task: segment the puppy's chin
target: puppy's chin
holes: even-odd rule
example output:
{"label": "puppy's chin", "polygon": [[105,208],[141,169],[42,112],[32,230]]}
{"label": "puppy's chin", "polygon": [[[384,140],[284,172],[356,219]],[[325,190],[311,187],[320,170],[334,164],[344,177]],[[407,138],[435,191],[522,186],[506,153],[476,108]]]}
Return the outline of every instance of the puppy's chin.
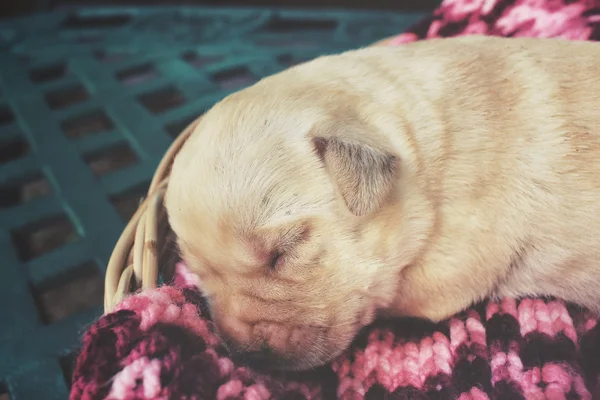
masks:
{"label": "puppy's chin", "polygon": [[231,346],[227,346],[230,350],[233,361],[241,365],[245,365],[258,371],[269,372],[281,371],[288,372],[299,372],[312,370],[321,367],[334,360],[346,351],[355,336],[356,332],[353,330],[343,333],[339,333],[334,336],[319,336],[314,339],[310,346],[295,349],[292,353],[278,353],[266,346],[256,350],[238,351],[231,351]]}
{"label": "puppy's chin", "polygon": [[348,318],[342,323],[341,321],[333,322],[329,326],[316,328],[304,327],[300,335],[296,335],[293,345],[277,349],[269,344],[268,340],[258,336],[253,336],[249,342],[243,342],[219,329],[219,323],[214,324],[218,334],[229,351],[232,359],[239,364],[248,366],[256,370],[268,372],[277,371],[304,371],[316,369],[334,360],[347,350],[358,333],[374,320],[374,307],[369,307],[356,313],[353,318]]}
{"label": "puppy's chin", "polygon": [[346,341],[338,340],[337,339],[336,344],[320,352],[316,352],[314,348],[304,350],[307,355],[295,359],[287,360],[279,365],[277,369],[282,371],[299,372],[312,370],[323,366],[333,361],[345,352],[350,344],[354,335],[351,335]]}

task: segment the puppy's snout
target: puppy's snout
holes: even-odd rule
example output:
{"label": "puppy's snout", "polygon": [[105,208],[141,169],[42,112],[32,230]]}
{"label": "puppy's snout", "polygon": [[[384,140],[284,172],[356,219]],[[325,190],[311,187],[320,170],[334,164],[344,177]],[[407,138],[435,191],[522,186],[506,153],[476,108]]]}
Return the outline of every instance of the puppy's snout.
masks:
{"label": "puppy's snout", "polygon": [[252,326],[234,317],[228,316],[220,317],[214,316],[213,321],[221,338],[233,353],[238,348],[250,347]]}
{"label": "puppy's snout", "polygon": [[268,347],[278,352],[286,352],[292,343],[289,342],[290,335],[294,330],[286,327],[281,324],[266,322],[247,323],[235,317],[225,316],[225,317],[216,319],[215,324],[222,338],[230,347],[251,348],[256,348],[264,346]]}
{"label": "puppy's snout", "polygon": [[254,324],[248,324],[234,317],[225,317],[217,319],[215,322],[219,335],[227,347],[232,358],[236,361],[254,368],[267,369],[278,366],[283,360],[283,356],[287,349],[285,348],[289,334],[285,328],[275,324],[261,322]]}
{"label": "puppy's snout", "polygon": [[283,324],[272,322],[266,322],[246,323],[237,318],[229,316],[215,319],[215,325],[221,338],[226,345],[233,359],[241,363],[257,368],[275,368],[297,357],[311,347],[312,337],[311,332],[299,327],[290,327]]}

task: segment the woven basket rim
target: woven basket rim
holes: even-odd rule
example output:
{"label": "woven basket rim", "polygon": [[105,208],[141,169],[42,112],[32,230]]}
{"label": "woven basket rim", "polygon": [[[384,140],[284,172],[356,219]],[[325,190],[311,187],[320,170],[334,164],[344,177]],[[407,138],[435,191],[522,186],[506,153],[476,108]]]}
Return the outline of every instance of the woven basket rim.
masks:
{"label": "woven basket rim", "polygon": [[[166,243],[168,232],[168,223],[166,213],[163,204],[163,198],[167,185],[171,166],[175,157],[195,129],[202,117],[201,114],[185,128],[167,150],[155,172],[146,196],[140,204],[138,208],[125,227],[114,248],[108,263],[105,276],[104,295],[104,314],[112,312],[117,304],[128,295],[138,291],[157,287],[160,272],[169,275],[166,267],[159,268],[161,253],[168,250]],[[378,41],[370,46],[387,45],[393,40],[395,36]]]}
{"label": "woven basket rim", "polygon": [[199,116],[187,126],[169,147],[160,162],[154,174],[145,198],[141,201],[138,208],[125,227],[114,248],[108,263],[105,276],[104,295],[104,314],[111,312],[114,308],[125,296],[138,290],[156,287],[160,270],[158,263],[159,259],[158,249],[163,247],[158,232],[158,227],[161,220],[166,220],[166,215],[162,202],[167,184],[171,166],[175,157],[198,124],[203,116]]}

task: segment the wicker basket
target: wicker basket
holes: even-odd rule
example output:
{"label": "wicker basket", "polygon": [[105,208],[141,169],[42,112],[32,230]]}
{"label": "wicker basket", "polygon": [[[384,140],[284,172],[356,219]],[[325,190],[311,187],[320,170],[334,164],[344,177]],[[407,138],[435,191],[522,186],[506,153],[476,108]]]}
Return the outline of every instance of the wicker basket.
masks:
{"label": "wicker basket", "polygon": [[[174,246],[173,234],[169,227],[163,203],[163,199],[173,159],[197,125],[201,117],[188,125],[172,144],[162,159],[155,173],[146,196],[122,233],[114,249],[108,264],[105,279],[104,308],[105,314],[111,312],[116,305],[126,296],[140,289],[147,289],[157,287],[160,273],[166,279],[170,279],[177,256]],[[372,44],[375,45],[387,45],[393,39],[389,38]]]}
{"label": "wicker basket", "polygon": [[[167,279],[171,273],[175,256],[173,250],[172,232],[169,228],[163,203],[163,199],[173,159],[197,125],[201,117],[190,123],[171,145],[163,157],[153,177],[146,197],[142,202],[122,233],[113,251],[108,264],[105,278],[104,309],[105,314],[110,312],[125,296],[140,289],[153,288],[157,286],[160,272]],[[159,265],[164,267],[161,272]]]}

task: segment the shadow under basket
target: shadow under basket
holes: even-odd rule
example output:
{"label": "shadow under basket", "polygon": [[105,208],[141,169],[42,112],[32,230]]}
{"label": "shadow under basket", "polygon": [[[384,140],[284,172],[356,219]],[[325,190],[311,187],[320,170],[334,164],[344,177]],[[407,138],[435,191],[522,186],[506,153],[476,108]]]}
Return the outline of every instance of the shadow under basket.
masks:
{"label": "shadow under basket", "polygon": [[[189,124],[171,145],[163,157],[153,177],[146,197],[128,223],[116,244],[108,264],[105,278],[104,313],[109,314],[121,300],[128,295],[140,290],[150,289],[158,286],[159,276],[165,281],[169,281],[173,275],[177,259],[174,234],[169,226],[166,211],[163,204],[163,200],[173,160],[200,121],[201,115]],[[393,38],[387,38],[371,45],[388,45]]]}

